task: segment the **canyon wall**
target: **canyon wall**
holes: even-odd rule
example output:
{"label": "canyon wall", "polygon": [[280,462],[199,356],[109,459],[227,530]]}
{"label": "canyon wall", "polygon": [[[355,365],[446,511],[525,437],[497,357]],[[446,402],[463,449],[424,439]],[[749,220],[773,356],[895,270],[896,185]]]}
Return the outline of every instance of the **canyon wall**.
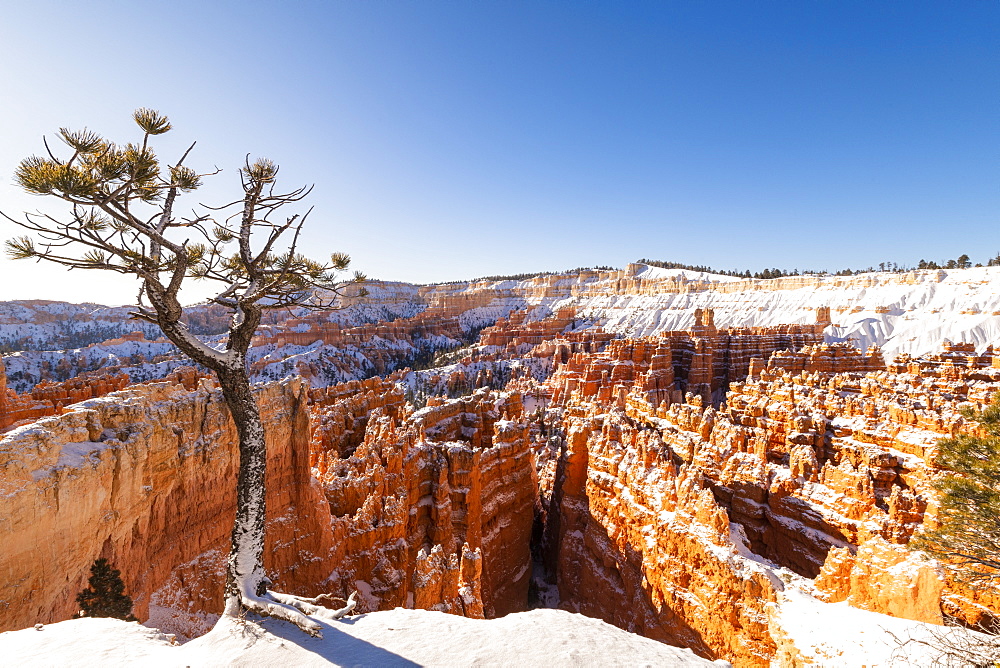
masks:
{"label": "canyon wall", "polygon": [[948,579],[940,565],[906,549],[907,541],[924,522],[933,522],[936,494],[930,486],[940,473],[932,465],[937,439],[978,428],[960,413],[960,407],[983,408],[1000,387],[1000,372],[987,356],[970,354],[967,346],[953,346],[928,360],[904,359],[886,369],[877,350],[864,355],[848,344],[811,344],[794,351],[774,350],[767,361],[752,358],[746,382],[730,382],[724,403],[715,405],[688,391],[681,399],[666,343],[678,335],[663,335],[646,339],[613,341],[602,353],[572,355],[537,392],[551,398],[550,428],[563,436],[557,466],[548,466],[548,574],[558,585],[561,605],[647,635],[746,665],[767,665],[777,648],[772,611],[785,587],[778,574],[812,583],[816,597],[894,616],[940,624],[946,615],[968,623],[995,622],[1000,598],[986,587],[972,590]]}
{"label": "canyon wall", "polygon": [[[777,610],[792,587],[818,599],[923,622],[995,623],[1000,607],[997,591],[954,583],[939,564],[906,549],[914,533],[935,521],[936,440],[976,428],[959,409],[983,407],[1000,387],[1000,360],[992,354],[996,270],[744,281],[634,265],[625,270],[442,286],[373,285],[385,309],[354,294],[344,301],[351,313],[294,317],[263,330],[251,359],[257,376],[299,374],[318,381],[311,390],[295,380],[260,391],[271,439],[268,564],[279,590],[344,597],[357,589],[362,612],[405,605],[485,618],[523,609],[540,598],[657,639],[745,665],[763,665],[790,652]],[[86,392],[116,389],[114,382],[35,387],[38,396],[0,392],[3,424],[66,411],[9,433],[0,444],[0,535],[13,550],[0,556],[0,621],[6,629],[69,615],[93,557],[106,556],[121,569],[140,613],[179,616],[195,631],[218,606],[232,513],[235,439],[214,388],[192,370],[171,383],[134,388],[67,407]],[[478,344],[455,351],[445,367],[362,379],[471,340],[481,328]],[[969,335],[966,342],[941,342],[950,331]]]}
{"label": "canyon wall", "polygon": [[589,271],[543,276],[522,281],[485,282],[420,288],[427,298],[437,291],[492,294],[496,299],[519,299],[527,309],[544,308],[551,312],[573,306],[578,321],[594,323],[619,336],[632,338],[690,329],[695,323],[697,309],[714,309],[716,326],[728,328],[773,327],[785,324],[810,324],[820,306],[828,309],[826,341],[850,341],[865,351],[873,345],[881,346],[886,362],[903,353],[919,356],[935,353],[945,339],[970,343],[979,351],[999,341],[995,318],[1000,314],[1000,267],[988,267],[953,270],[920,270],[902,273],[876,272],[851,276],[797,276],[774,279],[743,279],[686,270],[668,270],[634,263],[619,271]]}
{"label": "canyon wall", "polygon": [[[257,391],[268,440],[268,517],[265,565],[278,590],[311,595],[323,593],[344,598],[357,589],[362,611],[402,606],[435,609],[474,617],[495,616],[526,609],[531,571],[529,544],[536,498],[535,469],[519,396],[480,392],[466,399],[436,401],[418,413],[403,403],[399,375],[310,390],[300,379],[271,384]],[[76,611],[75,594],[85,586],[89,565],[102,556],[119,568],[138,617],[189,636],[206,630],[221,607],[225,559],[234,512],[237,459],[236,434],[214,383],[190,369],[173,374],[171,381],[142,385],[72,405],[66,412],[11,431],[0,443],[0,538],[6,546],[0,558],[0,629],[11,629],[68,618]]]}
{"label": "canyon wall", "polygon": [[527,426],[522,423],[521,397],[480,391],[469,397],[447,401],[437,400],[418,412],[404,403],[402,390],[391,381],[373,379],[356,384],[348,393],[331,388],[317,397],[313,445],[314,468],[330,505],[338,545],[337,572],[332,579],[345,593],[361,583],[364,609],[373,610],[398,606],[431,608],[460,614],[491,617],[526,609],[530,571],[529,542],[537,491]]}
{"label": "canyon wall", "polygon": [[[10,629],[68,618],[77,610],[75,595],[85,586],[90,564],[98,557],[106,557],[120,570],[138,617],[145,620],[151,603],[191,612],[208,613],[220,611],[224,576],[221,571],[222,556],[227,553],[234,514],[237,459],[236,435],[218,390],[207,385],[192,391],[172,382],[140,386],[76,404],[65,413],[16,429],[0,440],[0,539],[5,547],[0,554],[0,628]],[[309,433],[305,386],[297,380],[266,386],[257,392],[268,436],[268,541],[265,564],[279,588],[301,592],[326,578],[333,536],[322,514],[327,504],[308,468]]]}
{"label": "canyon wall", "polygon": [[[497,330],[491,346],[535,345],[565,322],[575,335],[589,327],[607,337],[633,338],[698,328],[698,311],[714,311],[714,326],[732,329],[821,324],[824,341],[849,341],[864,350],[879,345],[886,362],[903,353],[922,357],[937,351],[944,340],[965,341],[980,351],[1000,340],[995,322],[1000,312],[1000,267],[833,276],[801,276],[772,279],[747,279],[632,264],[623,270],[589,271],[548,275],[525,280],[484,281],[422,286],[371,280],[366,297],[353,285],[335,313],[275,312],[263,326],[251,354],[256,382],[301,374],[318,387],[378,375],[403,366],[430,363],[436,352],[468,343],[478,331],[517,311]],[[23,394],[40,380],[62,381],[79,372],[104,367],[127,374],[134,383],[161,377],[174,365],[183,364],[167,344],[149,342],[114,345],[103,345],[54,354],[35,351],[8,359],[12,386]],[[87,340],[103,331],[119,337],[126,333],[120,321],[107,330],[112,316],[127,320],[128,309],[54,303],[0,302],[0,342],[7,330],[46,349],[76,338],[60,338],[62,329],[87,332]],[[222,320],[217,310],[193,309],[191,325],[199,331],[217,331]],[[818,308],[826,309],[826,318],[816,321]]]}
{"label": "canyon wall", "polygon": [[104,371],[84,373],[63,382],[44,382],[37,385],[27,395],[19,395],[14,390],[7,387],[6,367],[0,358],[0,433],[13,427],[29,423],[42,417],[59,414],[66,405],[107,394],[125,388],[130,382],[126,375],[111,373]]}

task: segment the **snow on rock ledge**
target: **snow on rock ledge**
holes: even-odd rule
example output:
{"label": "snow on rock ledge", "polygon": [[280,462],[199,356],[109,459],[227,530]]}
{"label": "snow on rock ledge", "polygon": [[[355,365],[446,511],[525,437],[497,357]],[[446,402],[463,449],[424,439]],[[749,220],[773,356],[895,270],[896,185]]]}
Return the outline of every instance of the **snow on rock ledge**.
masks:
{"label": "snow on rock ledge", "polygon": [[716,327],[756,327],[812,323],[817,307],[830,307],[833,325],[825,331],[830,341],[851,341],[863,350],[878,344],[888,361],[901,352],[919,356],[937,351],[944,340],[972,342],[978,351],[1000,341],[1000,266],[952,270],[923,270],[900,273],[874,272],[850,276],[795,276],[772,279],[742,279],[683,270],[666,270],[635,263],[621,271],[590,271],[538,277],[522,281],[484,282],[423,288],[427,299],[446,292],[453,298],[492,294],[496,299],[518,300],[528,307],[543,307],[551,313],[572,305],[581,321],[599,322],[607,331],[628,337],[639,337],[692,327],[696,309],[714,309]]}

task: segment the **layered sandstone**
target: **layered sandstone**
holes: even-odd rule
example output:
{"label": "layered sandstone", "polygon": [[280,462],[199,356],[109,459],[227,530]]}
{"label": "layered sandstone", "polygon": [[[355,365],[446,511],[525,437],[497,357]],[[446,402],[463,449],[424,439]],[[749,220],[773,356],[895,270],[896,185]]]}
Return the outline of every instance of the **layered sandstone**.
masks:
{"label": "layered sandstone", "polygon": [[56,383],[44,381],[33,388],[30,394],[35,401],[51,402],[56,412],[59,412],[65,406],[92,398],[98,397],[126,388],[130,383],[129,377],[124,374],[107,372],[103,371],[82,374],[64,382]]}
{"label": "layered sandstone", "polygon": [[[765,280],[736,278],[682,270],[665,270],[634,263],[623,270],[585,270],[521,280],[464,282],[425,286],[369,281],[369,295],[361,297],[359,286],[350,286],[339,304],[345,308],[333,314],[271,313],[257,342],[261,346],[289,343],[301,346],[327,340],[329,347],[358,348],[306,363],[302,373],[320,378],[309,365],[340,364],[343,373],[323,384],[384,372],[410,363],[413,357],[468,341],[475,331],[518,308],[533,314],[574,310],[576,327],[597,323],[615,335],[631,337],[692,328],[697,309],[714,309],[716,322],[729,328],[809,322],[817,308],[826,308],[826,316],[819,321],[830,339],[855,341],[862,348],[880,344],[888,360],[901,351],[920,356],[937,350],[943,338],[970,338],[984,345],[998,342],[990,319],[1000,312],[1000,271],[992,267],[957,270],[925,270],[903,273],[871,273],[853,276],[799,276]],[[120,336],[129,309],[41,302],[11,302],[0,305],[0,342],[16,343],[18,348],[32,348],[31,338],[41,336],[42,347],[72,347],[76,340],[92,341],[101,332]],[[225,330],[224,308],[198,307],[190,310],[190,325],[201,334]],[[59,320],[68,320],[79,332],[60,344]],[[52,369],[46,380],[64,380],[82,368]],[[372,358],[363,364],[354,358],[360,349]],[[274,379],[296,370],[281,369]],[[158,336],[154,326],[146,335]]]}
{"label": "layered sandstone", "polygon": [[[325,407],[313,437],[315,469],[328,500],[337,542],[337,573],[330,579],[346,592],[360,583],[364,609],[373,610],[399,606],[424,607],[469,615],[497,616],[526,608],[530,565],[529,543],[536,493],[533,461],[519,396],[479,392],[468,398],[437,402],[414,413],[383,387],[362,388],[349,402],[342,398]],[[357,406],[375,406],[362,427],[357,420]],[[322,425],[345,425],[340,431]]]}
{"label": "layered sandstone", "polygon": [[769,632],[765,605],[775,600],[774,588],[765,570],[740,562],[726,510],[718,505],[697,466],[676,465],[673,454],[654,431],[636,428],[623,414],[594,409],[585,416],[565,418],[566,448],[564,469],[559,472],[549,511],[549,561],[560,591],[561,607],[597,617],[631,631],[669,643],[691,648],[703,656],[726,658],[745,665],[761,662],[775,651]]}
{"label": "layered sandstone", "polygon": [[[865,355],[847,344],[815,344],[774,350],[767,361],[754,362],[744,383],[730,381],[724,402],[714,406],[697,394],[679,392],[678,372],[707,374],[708,364],[692,356],[678,359],[667,344],[679,334],[612,342],[601,354],[574,354],[538,392],[551,397],[550,427],[562,434],[562,454],[542,471],[549,480],[548,535],[549,569],[558,584],[562,605],[637,631],[745,665],[767,664],[776,650],[767,608],[782,586],[754,566],[760,562],[813,579],[821,596],[873,611],[939,624],[945,614],[973,623],[990,619],[997,607],[995,592],[971,591],[948,580],[942,568],[904,546],[934,511],[934,444],[943,437],[978,429],[959,409],[984,407],[1000,386],[991,358],[954,345],[932,360],[903,361],[886,368],[876,350]],[[962,352],[963,364],[954,364],[955,351]],[[777,333],[760,332],[765,341]]]}
{"label": "layered sandstone", "polygon": [[[262,332],[255,340],[255,346],[270,343],[280,346],[288,344],[307,345],[319,340],[336,347],[349,346],[368,347],[373,339],[402,340],[410,341],[438,336],[454,338],[475,327],[475,318],[468,317],[471,312],[490,306],[497,295],[491,291],[454,294],[444,293],[421,297],[408,295],[421,312],[413,316],[372,323],[343,323],[323,313],[307,314],[282,321],[279,326],[263,328]],[[363,304],[367,298],[355,295],[341,298],[341,306]],[[378,291],[385,285],[377,282],[365,289]],[[385,301],[380,297],[378,301],[382,306],[394,303],[392,297]]]}
{"label": "layered sandstone", "polygon": [[545,319],[529,321],[530,311],[520,310],[499,321],[494,325],[483,330],[480,335],[480,345],[497,346],[515,350],[525,345],[532,347],[550,339],[558,338],[561,334],[574,325],[576,321],[576,310],[570,306],[560,310]]}
{"label": "layered sandstone", "polygon": [[44,382],[36,385],[28,395],[19,395],[13,390],[8,388],[5,367],[0,359],[0,432],[48,416],[60,413],[66,405],[107,394],[125,388],[129,383],[129,378],[123,374],[116,374],[103,371],[85,373],[63,382]]}
{"label": "layered sandstone", "polygon": [[824,311],[818,312],[816,325],[792,325],[770,328],[718,329],[714,326],[714,311],[698,309],[695,314],[696,324],[691,330],[662,333],[652,338],[611,340],[605,354],[577,353],[569,357],[556,350],[558,368],[553,381],[554,399],[557,403],[591,400],[616,403],[622,408],[625,396],[640,378],[649,399],[657,405],[679,403],[687,393],[698,395],[705,403],[719,403],[729,382],[743,379],[751,370],[755,359],[771,357],[775,352],[801,349],[822,341]]}
{"label": "layered sandstone", "polygon": [[[951,582],[940,565],[906,549],[910,538],[936,515],[934,444],[942,437],[976,429],[960,409],[983,407],[1000,387],[1000,367],[991,350],[950,342],[941,353],[885,361],[881,349],[828,341],[833,323],[856,307],[801,307],[797,325],[719,328],[711,306],[656,316],[656,322],[689,319],[686,329],[627,339],[592,323],[620,308],[617,296],[653,297],[733,291],[682,276],[659,280],[640,268],[622,272],[585,272],[572,280],[555,275],[524,281],[424,287],[409,295],[422,309],[418,315],[366,326],[302,316],[258,339],[269,352],[277,344],[345,346],[356,364],[358,350],[376,360],[375,372],[397,367],[426,341],[467,339],[484,323],[479,345],[457,351],[446,368],[394,374],[284,395],[298,416],[307,400],[312,423],[278,430],[297,454],[281,463],[302,480],[300,497],[277,501],[276,534],[298,540],[278,587],[345,596],[357,589],[363,611],[406,605],[490,618],[529,606],[533,549],[564,607],[739,665],[767,665],[784,639],[773,612],[786,582],[811,580],[810,591],[828,601],[937,624],[947,615],[971,623],[994,619],[1000,596]],[[155,605],[192,611],[212,611],[219,582],[204,575],[219,568],[228,532],[199,508],[190,508],[195,546],[168,557],[173,566],[156,571]],[[231,469],[195,473],[182,459],[163,456],[163,468],[138,461],[142,470],[175,471],[183,490],[205,487]],[[134,543],[152,526],[187,542],[187,535],[161,517],[165,503],[151,493],[154,520],[131,519]],[[151,556],[115,537],[94,553],[135,562]],[[221,429],[211,419],[190,427],[194,445],[175,447],[200,453]],[[795,291],[821,280],[797,276],[786,284],[734,281],[754,289]],[[309,378],[340,362],[302,356],[295,370]],[[190,393],[212,393],[211,385],[191,369],[176,377]],[[851,287],[870,279],[873,289],[901,279],[850,277]],[[887,306],[870,309],[880,317],[907,317]],[[533,300],[556,306],[550,310],[521,308]],[[274,360],[260,355],[255,369]]]}
{"label": "layered sandstone", "polygon": [[[526,324],[520,313],[483,332],[483,341],[506,355],[551,356],[555,375],[541,387],[526,376],[509,385],[550,407],[544,428],[563,435],[562,453],[536,447],[541,497],[546,506],[548,565],[565,607],[601,617],[631,630],[748,664],[767,663],[776,651],[768,609],[782,585],[755,565],[757,559],[817,580],[818,593],[832,601],[847,600],[856,607],[938,624],[946,613],[972,623],[992,618],[983,611],[998,608],[994,594],[968,590],[948,580],[940,566],[905,549],[910,536],[933,514],[934,445],[939,438],[975,428],[958,408],[982,408],[1000,385],[990,350],[978,355],[969,344],[946,344],[943,353],[887,366],[877,347],[863,353],[849,343],[822,343],[824,329],[830,325],[830,308],[819,308],[815,325],[716,330],[710,310],[696,313],[693,329],[636,340],[611,340],[592,350],[574,350],[562,342],[568,312],[548,325]],[[741,614],[718,615],[719,606]]]}
{"label": "layered sandstone", "polygon": [[1,358],[0,361],[0,433],[12,427],[30,422],[42,417],[54,414],[56,410],[54,405],[50,402],[38,400],[28,396],[18,395],[14,390],[7,387],[6,369]]}
{"label": "layered sandstone", "polygon": [[[446,293],[423,297],[411,285],[409,292],[397,285],[374,282],[368,286],[378,297],[379,305],[364,304],[367,297],[358,296],[356,285],[340,300],[342,307],[360,309],[353,317],[314,313],[287,319],[276,325],[263,327],[253,341],[258,351],[251,365],[251,372],[259,378],[280,377],[289,373],[301,375],[317,386],[334,384],[346,379],[383,375],[409,365],[428,365],[436,353],[453,349],[474,340],[477,331],[511,311],[513,305],[495,304],[492,292],[452,294]],[[407,308],[397,309],[413,316],[392,318],[392,308],[405,301]],[[302,355],[302,347],[312,347],[311,355]]]}
{"label": "layered sandstone", "polygon": [[[69,618],[76,610],[75,594],[84,587],[90,563],[103,556],[119,568],[138,617],[145,620],[150,603],[172,607],[182,612],[220,612],[224,580],[217,571],[228,548],[234,514],[237,459],[236,434],[218,390],[206,385],[192,392],[179,385],[161,383],[136,387],[79,403],[62,415],[46,418],[7,434],[0,443],[0,518],[0,542],[0,579],[7,584],[0,594],[0,628],[9,629]],[[261,388],[257,393],[268,437],[268,539],[264,563],[280,589],[312,595],[328,574],[333,535],[322,514],[327,502],[309,472],[309,435],[306,387],[296,380]]]}
{"label": "layered sandstone", "polygon": [[[257,392],[268,437],[268,521],[265,566],[280,590],[345,597],[358,590],[362,609],[375,610],[399,606],[431,608],[470,616],[495,616],[526,609],[530,574],[530,540],[536,496],[535,467],[519,395],[480,394],[449,402],[436,401],[417,414],[403,403],[397,375],[309,391],[299,380],[270,385]],[[4,600],[3,629],[70,617],[91,561],[102,555],[120,569],[140,620],[153,613],[158,623],[189,634],[205,630],[205,613],[219,612],[233,511],[236,466],[235,434],[215,384],[192,369],[180,369],[166,382],[137,387],[73,405],[65,414],[18,429],[3,439],[3,539],[6,545],[0,571],[11,585]]]}

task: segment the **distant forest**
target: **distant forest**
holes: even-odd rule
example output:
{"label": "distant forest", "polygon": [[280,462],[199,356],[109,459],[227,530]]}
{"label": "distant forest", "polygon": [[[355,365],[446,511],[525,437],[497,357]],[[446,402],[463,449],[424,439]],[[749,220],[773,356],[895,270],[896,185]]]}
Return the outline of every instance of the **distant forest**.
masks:
{"label": "distant forest", "polygon": [[[973,265],[968,254],[964,254],[956,258],[938,262],[921,259],[915,267],[898,264],[894,262],[882,262],[875,266],[855,269],[847,268],[834,272],[823,270],[810,270],[767,268],[757,272],[746,270],[722,270],[703,265],[691,265],[674,262],[645,259],[638,259],[636,263],[668,269],[680,269],[724,275],[741,278],[767,279],[803,275],[824,275],[847,276],[876,271],[902,273],[916,269],[949,269],[985,266],[979,263]],[[1000,266],[1000,252],[986,262],[986,266]]]}
{"label": "distant forest", "polygon": [[592,267],[581,267],[560,271],[541,271],[537,272],[505,275],[497,275],[485,276],[467,280],[441,282],[425,285],[450,285],[483,281],[526,280],[542,276],[558,275],[567,274],[579,273],[583,271],[614,271],[618,269],[610,266],[596,266]]}
{"label": "distant forest", "polygon": [[[769,279],[789,276],[818,275],[848,276],[875,271],[901,273],[918,269],[948,269],[982,267],[982,263],[973,264],[968,254],[964,254],[955,259],[950,259],[939,262],[921,259],[916,266],[901,265],[894,262],[881,262],[877,265],[864,268],[847,268],[832,272],[826,270],[765,268],[761,271],[718,269],[705,265],[694,265],[676,262],[647,259],[640,259],[635,263],[667,269],[679,269],[716,274],[748,279]],[[481,281],[526,280],[542,276],[573,274],[585,271],[613,271],[618,269],[610,266],[595,266],[593,267],[581,267],[560,271],[543,271],[517,274],[484,276],[468,280],[460,280],[435,283],[425,285],[455,285]],[[984,266],[1000,266],[1000,252],[989,260]]]}

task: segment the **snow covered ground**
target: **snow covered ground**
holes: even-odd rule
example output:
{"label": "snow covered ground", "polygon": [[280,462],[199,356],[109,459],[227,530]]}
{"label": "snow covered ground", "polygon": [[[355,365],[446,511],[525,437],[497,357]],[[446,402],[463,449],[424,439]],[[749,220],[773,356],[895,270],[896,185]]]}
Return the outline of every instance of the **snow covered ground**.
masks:
{"label": "snow covered ground", "polygon": [[[81,373],[108,366],[120,367],[122,372],[127,373],[134,383],[162,377],[178,366],[192,363],[182,358],[173,344],[165,341],[125,341],[114,344],[97,344],[70,350],[46,351],[27,351],[10,354],[3,358],[9,387],[20,393],[28,392],[42,379],[43,369],[47,371],[51,380],[64,381]],[[154,363],[150,361],[165,356],[176,356],[176,360],[165,360]]]}
{"label": "snow covered ground", "polygon": [[798,586],[792,585],[779,594],[777,621],[781,629],[793,643],[799,654],[798,658],[806,664],[820,668],[867,667],[920,668],[933,665],[940,652],[933,647],[940,644],[935,637],[944,634],[963,636],[976,636],[973,632],[953,627],[945,627],[883,615],[849,606],[847,602],[825,603],[808,594],[808,585]]}
{"label": "snow covered ground", "polygon": [[100,668],[126,666],[195,668],[205,666],[289,667],[348,666],[410,668],[420,666],[495,666],[499,667],[540,666],[546,668],[608,666],[653,667],[730,665],[724,662],[712,663],[684,650],[631,634],[601,621],[565,611],[540,609],[492,620],[470,619],[438,612],[398,608],[334,621],[318,620],[323,626],[323,639],[310,638],[289,623],[268,619],[259,622],[226,619],[208,634],[182,645],[171,644],[171,639],[157,630],[119,620],[86,618],[0,634],[0,664],[14,666],[72,666]]}
{"label": "snow covered ground", "polygon": [[954,270],[925,270],[900,274],[879,272],[848,277],[793,277],[769,281],[741,281],[730,277],[648,267],[635,278],[661,281],[665,289],[676,282],[692,284],[690,291],[629,295],[618,294],[610,287],[604,295],[564,298],[548,305],[554,309],[575,303],[580,317],[598,317],[606,328],[626,336],[639,337],[664,331],[686,329],[693,325],[695,308],[713,308],[717,327],[752,327],[815,322],[817,306],[831,306],[833,326],[827,330],[828,340],[851,340],[863,349],[873,344],[881,345],[888,359],[903,352],[915,355],[938,352],[943,340],[973,342],[979,350],[1000,342],[1000,266]]}

